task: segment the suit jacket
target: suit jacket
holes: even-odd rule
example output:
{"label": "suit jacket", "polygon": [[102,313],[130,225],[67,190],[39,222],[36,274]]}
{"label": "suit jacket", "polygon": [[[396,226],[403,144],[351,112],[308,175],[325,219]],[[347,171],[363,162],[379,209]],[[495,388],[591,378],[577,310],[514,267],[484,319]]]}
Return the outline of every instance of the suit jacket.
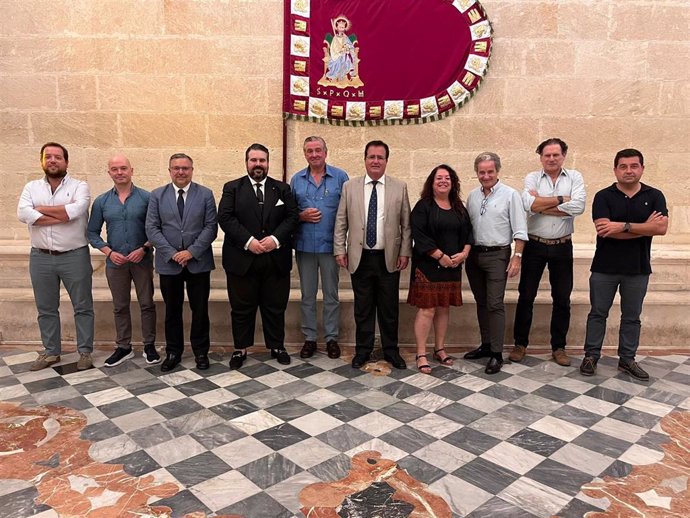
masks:
{"label": "suit jacket", "polygon": [[[338,209],[334,233],[334,256],[348,254],[348,269],[351,274],[355,272],[360,263],[365,236],[366,210],[364,200],[364,191],[365,177],[359,177],[350,180],[344,184]],[[412,244],[410,220],[410,207],[406,183],[386,175],[385,180],[384,235],[384,245],[386,268],[391,273],[396,271],[398,256],[410,257],[412,253]]]}
{"label": "suit jacket", "polygon": [[211,190],[192,181],[187,193],[184,212],[181,220],[177,205],[177,190],[171,183],[153,190],[150,196],[146,219],[146,233],[148,240],[155,246],[155,267],[159,274],[174,275],[181,273],[184,268],[171,259],[177,251],[188,250],[194,257],[186,264],[190,273],[199,273],[209,271],[215,268],[213,253],[211,246],[217,235],[217,215],[214,196]]}
{"label": "suit jacket", "polygon": [[288,184],[267,176],[264,191],[264,202],[263,209],[259,204],[250,177],[246,175],[241,178],[225,183],[218,210],[218,219],[220,227],[225,233],[223,248],[223,266],[227,273],[242,275],[246,274],[257,255],[244,248],[251,236],[259,240],[272,235],[279,241],[280,247],[269,252],[272,262],[281,274],[289,274],[292,268],[292,239],[299,221],[298,207]]}

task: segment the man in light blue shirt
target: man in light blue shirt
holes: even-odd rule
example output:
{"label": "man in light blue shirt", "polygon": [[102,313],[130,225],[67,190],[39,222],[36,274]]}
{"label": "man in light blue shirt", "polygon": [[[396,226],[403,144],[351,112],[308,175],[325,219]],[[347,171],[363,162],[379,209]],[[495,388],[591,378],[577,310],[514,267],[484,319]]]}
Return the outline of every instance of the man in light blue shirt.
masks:
{"label": "man in light blue shirt", "polygon": [[[161,362],[155,347],[156,327],[156,313],[153,298],[153,253],[146,236],[145,227],[146,216],[150,193],[135,186],[132,181],[134,170],[126,156],[116,154],[108,162],[108,173],[114,184],[113,188],[98,196],[93,205],[88,225],[88,237],[91,245],[106,255],[106,276],[112,295],[116,334],[116,350],[105,362],[105,367],[113,367],[134,356],[131,343],[132,327],[130,310],[131,286],[133,281],[141,313],[142,339],[144,346],[144,358],[149,365]],[[106,224],[106,241],[101,238],[102,224]]]}
{"label": "man in light blue shirt", "polygon": [[291,180],[291,188],[299,207],[299,223],[294,242],[296,260],[300,277],[301,295],[302,332],[306,338],[300,353],[301,358],[310,358],[317,349],[317,331],[316,298],[320,271],[323,297],[323,321],[327,353],[330,358],[337,358],[341,355],[338,344],[339,326],[339,300],[338,293],[339,269],[333,254],[333,240],[335,220],[343,184],[349,179],[344,170],[326,164],[327,147],[323,138],[316,136],[311,136],[304,140],[303,150],[308,166],[294,175]]}
{"label": "man in light blue shirt", "polygon": [[[475,157],[474,168],[481,186],[469,193],[467,207],[471,219],[475,243],[466,262],[466,272],[476,303],[481,336],[481,347],[467,353],[464,358],[469,359],[490,358],[484,371],[488,374],[497,374],[503,365],[502,357],[505,329],[505,312],[504,297],[507,278],[517,276],[520,271],[523,247],[528,238],[526,217],[520,194],[514,189],[499,181],[498,175],[501,167],[500,157],[495,153],[485,152]],[[515,251],[511,258],[511,244],[515,241]]]}

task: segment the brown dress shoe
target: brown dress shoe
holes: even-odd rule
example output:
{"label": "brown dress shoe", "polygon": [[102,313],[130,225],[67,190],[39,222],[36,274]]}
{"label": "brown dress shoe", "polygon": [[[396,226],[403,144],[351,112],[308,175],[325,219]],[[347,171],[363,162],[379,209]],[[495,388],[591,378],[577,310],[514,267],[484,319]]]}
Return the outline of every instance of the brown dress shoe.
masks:
{"label": "brown dress shoe", "polygon": [[326,344],[326,349],[328,357],[332,359],[336,359],[340,357],[341,351],[339,346],[336,340],[329,340]]}
{"label": "brown dress shoe", "polygon": [[571,360],[568,356],[563,348],[560,348],[553,351],[552,355],[554,360],[558,365],[565,366],[571,366]]}
{"label": "brown dress shoe", "polygon": [[521,362],[524,358],[526,354],[526,347],[521,345],[515,345],[512,351],[509,355],[509,360],[512,362]]}
{"label": "brown dress shoe", "polygon": [[300,358],[309,358],[313,356],[317,349],[317,344],[315,341],[311,341],[307,340],[304,343],[300,352]]}

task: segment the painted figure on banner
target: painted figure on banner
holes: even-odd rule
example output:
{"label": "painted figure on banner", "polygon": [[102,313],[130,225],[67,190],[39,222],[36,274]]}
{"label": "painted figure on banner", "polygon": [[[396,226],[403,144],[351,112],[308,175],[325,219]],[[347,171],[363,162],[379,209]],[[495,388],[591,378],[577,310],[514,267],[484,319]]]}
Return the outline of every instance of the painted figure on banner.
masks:
{"label": "painted figure on banner", "polygon": [[359,87],[364,85],[359,76],[358,70],[359,66],[359,49],[357,37],[353,34],[349,35],[347,33],[351,26],[349,19],[341,15],[331,20],[333,34],[327,33],[324,39],[324,74],[317,84],[324,86],[333,86],[338,88]]}

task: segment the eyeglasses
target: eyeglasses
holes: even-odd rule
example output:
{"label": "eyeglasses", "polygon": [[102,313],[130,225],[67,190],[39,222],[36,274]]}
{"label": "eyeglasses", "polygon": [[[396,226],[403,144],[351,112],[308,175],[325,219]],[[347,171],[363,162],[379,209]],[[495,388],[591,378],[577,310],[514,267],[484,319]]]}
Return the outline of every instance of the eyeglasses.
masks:
{"label": "eyeglasses", "polygon": [[187,166],[173,166],[168,169],[172,172],[183,172],[185,173],[190,171],[194,168]]}
{"label": "eyeglasses", "polygon": [[481,203],[480,208],[480,216],[484,214],[486,212],[488,201],[488,197],[485,197]]}

